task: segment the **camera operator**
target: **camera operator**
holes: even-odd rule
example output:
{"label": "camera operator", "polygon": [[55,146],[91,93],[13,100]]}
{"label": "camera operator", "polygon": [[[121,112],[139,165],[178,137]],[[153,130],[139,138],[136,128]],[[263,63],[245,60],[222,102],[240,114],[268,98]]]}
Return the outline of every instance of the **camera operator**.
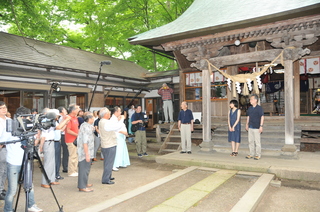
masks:
{"label": "camera operator", "polygon": [[[13,212],[13,200],[17,190],[18,180],[20,174],[22,162],[23,161],[24,151],[21,147],[21,141],[16,143],[6,144],[7,154],[7,170],[8,186],[8,190],[6,196],[4,208],[4,212]],[[34,199],[34,192],[33,187],[29,194],[28,211],[33,212],[41,212],[44,211],[36,206]],[[16,110],[16,114],[19,115],[30,114],[30,109],[24,107],[20,107]],[[1,138],[1,141],[15,140],[19,141],[19,137],[13,137],[10,133],[6,133],[5,139]],[[39,140],[40,130],[35,142],[36,146]]]}
{"label": "camera operator", "polygon": [[139,125],[138,129],[135,133],[135,137],[136,147],[137,153],[139,157],[145,156],[149,156],[148,155],[146,152],[147,147],[146,132],[146,126],[148,122],[147,117],[145,113],[140,110],[142,110],[141,105],[138,105],[136,109],[136,111],[132,116],[131,118],[132,124],[137,124]]}
{"label": "camera operator", "polygon": [[[40,149],[40,153],[44,153],[44,158],[43,167],[50,181],[51,186],[52,185],[56,185],[60,184],[59,182],[55,182],[56,177],[55,166],[55,148],[54,144],[55,132],[55,126],[52,126],[48,129],[43,129],[41,135],[41,140],[39,148]],[[46,188],[50,188],[50,186],[45,177],[43,173],[42,175],[42,180],[41,187]],[[54,115],[59,115],[59,114],[58,110],[50,109],[46,108],[43,112],[44,114],[51,113],[56,114]]]}

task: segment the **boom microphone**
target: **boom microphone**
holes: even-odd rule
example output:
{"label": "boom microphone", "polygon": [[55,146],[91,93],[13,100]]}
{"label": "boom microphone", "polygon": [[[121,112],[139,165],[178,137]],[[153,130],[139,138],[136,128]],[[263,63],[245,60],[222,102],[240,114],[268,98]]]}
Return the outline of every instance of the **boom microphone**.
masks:
{"label": "boom microphone", "polygon": [[111,65],[111,61],[101,61],[101,65]]}

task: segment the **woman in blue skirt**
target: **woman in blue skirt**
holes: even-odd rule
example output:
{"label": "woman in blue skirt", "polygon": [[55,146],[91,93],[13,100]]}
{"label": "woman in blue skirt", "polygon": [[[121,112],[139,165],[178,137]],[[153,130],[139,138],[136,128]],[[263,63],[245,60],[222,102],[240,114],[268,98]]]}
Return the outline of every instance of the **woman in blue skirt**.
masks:
{"label": "woman in blue skirt", "polygon": [[241,112],[239,108],[238,110],[238,101],[236,100],[231,100],[230,103],[230,110],[228,114],[228,141],[231,142],[232,150],[232,154],[231,152],[230,156],[237,156],[238,154],[238,150],[240,145],[241,139],[241,125],[240,121],[241,117]]}

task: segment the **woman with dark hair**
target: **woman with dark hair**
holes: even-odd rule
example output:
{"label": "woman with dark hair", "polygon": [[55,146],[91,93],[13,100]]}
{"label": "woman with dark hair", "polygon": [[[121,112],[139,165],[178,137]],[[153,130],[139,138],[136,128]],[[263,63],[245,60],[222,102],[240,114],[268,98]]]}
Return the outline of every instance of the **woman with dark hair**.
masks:
{"label": "woman with dark hair", "polygon": [[238,110],[238,101],[236,100],[231,100],[230,103],[230,110],[228,114],[228,141],[231,142],[232,150],[232,154],[231,152],[230,156],[237,156],[238,154],[238,150],[240,145],[241,139],[241,125],[240,121],[241,117],[241,112],[239,108]]}
{"label": "woman with dark hair", "polygon": [[94,156],[94,126],[93,128],[94,117],[91,112],[86,112],[84,116],[83,115],[84,121],[84,122],[80,127],[77,139],[78,164],[78,187],[79,191],[84,192],[90,192],[94,191],[90,187],[94,186],[92,184],[88,184],[88,178],[91,166],[91,160]]}
{"label": "woman with dark hair", "polygon": [[79,129],[81,125],[83,122],[84,124],[84,117],[83,119],[84,113],[84,111],[80,109],[77,115],[78,120],[79,124]]}

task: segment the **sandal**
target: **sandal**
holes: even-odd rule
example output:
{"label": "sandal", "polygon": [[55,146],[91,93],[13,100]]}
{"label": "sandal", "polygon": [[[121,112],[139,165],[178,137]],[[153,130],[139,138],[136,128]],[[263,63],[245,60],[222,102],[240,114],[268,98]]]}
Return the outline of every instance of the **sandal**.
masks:
{"label": "sandal", "polygon": [[234,156],[237,156],[238,154],[238,152],[234,152]]}
{"label": "sandal", "polygon": [[233,152],[229,155],[231,156],[235,156],[235,152]]}

